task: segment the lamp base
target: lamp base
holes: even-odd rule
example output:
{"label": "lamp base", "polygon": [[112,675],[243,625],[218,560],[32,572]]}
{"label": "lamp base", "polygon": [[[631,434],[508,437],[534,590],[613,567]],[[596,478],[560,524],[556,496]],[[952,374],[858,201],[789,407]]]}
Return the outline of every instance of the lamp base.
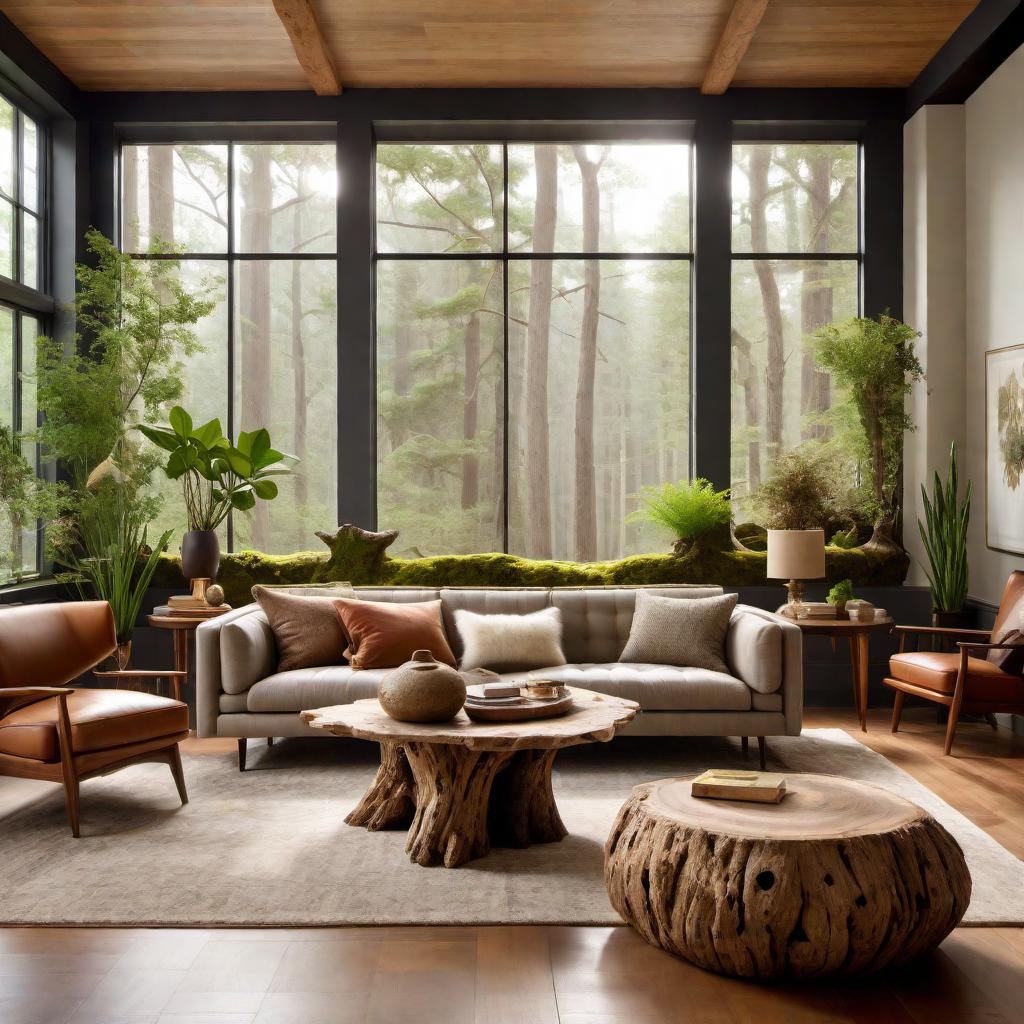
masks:
{"label": "lamp base", "polygon": [[788,596],[785,613],[795,619],[800,617],[803,610],[805,591],[805,585],[803,580],[790,580],[786,585]]}

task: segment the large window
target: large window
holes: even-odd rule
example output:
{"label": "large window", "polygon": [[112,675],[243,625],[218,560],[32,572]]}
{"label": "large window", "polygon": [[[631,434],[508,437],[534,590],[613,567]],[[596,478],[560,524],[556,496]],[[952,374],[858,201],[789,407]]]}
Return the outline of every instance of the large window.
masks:
{"label": "large window", "polygon": [[424,554],[505,550],[530,556],[593,560],[649,550],[659,542],[625,520],[642,486],[689,476],[690,145],[684,143],[377,144],[377,509],[379,526],[400,528],[399,551]]}
{"label": "large window", "polygon": [[747,511],[747,498],[771,472],[772,463],[781,453],[807,441],[827,441],[835,427],[829,414],[837,399],[830,376],[818,370],[806,340],[818,327],[859,312],[861,257],[857,145],[828,143],[752,143],[733,146],[732,303],[732,483],[738,514]]}
{"label": "large window", "polygon": [[[217,416],[234,437],[239,431],[267,427],[276,447],[299,458],[294,477],[284,478],[277,500],[259,504],[252,515],[235,514],[226,526],[224,543],[231,549],[253,548],[277,554],[311,548],[314,530],[331,526],[337,519],[337,450],[336,167],[333,143],[235,143],[123,145],[121,154],[122,246],[127,251],[149,259],[176,252],[186,282],[212,284],[218,304],[197,332],[204,350],[186,366],[184,403],[197,422]],[[164,508],[155,529],[174,528],[180,538],[185,516],[177,486],[163,480]]]}
{"label": "large window", "polygon": [[[44,177],[43,173],[44,133],[39,123],[0,94],[0,424],[12,431],[17,450],[37,474],[39,470],[37,446],[19,439],[19,435],[33,430],[37,424],[34,377],[35,340],[40,331],[39,309],[50,303],[44,293],[46,284],[45,235],[43,228]],[[37,523],[23,523],[6,508],[0,516],[0,583],[36,573],[40,566],[40,547]]]}

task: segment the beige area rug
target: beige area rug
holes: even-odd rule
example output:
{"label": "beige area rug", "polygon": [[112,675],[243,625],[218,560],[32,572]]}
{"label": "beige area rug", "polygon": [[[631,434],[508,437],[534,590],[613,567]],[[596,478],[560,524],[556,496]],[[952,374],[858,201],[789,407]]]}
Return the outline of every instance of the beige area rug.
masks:
{"label": "beige area rug", "polygon": [[[723,739],[620,739],[611,744],[576,748],[560,754],[555,777],[556,796],[570,835],[560,843],[520,850],[498,850],[457,870],[412,865],[404,854],[404,832],[369,833],[343,824],[343,818],[375,774],[376,747],[356,740],[287,740],[268,750],[250,747],[252,770],[239,775],[233,754],[191,756],[184,763],[192,803],[181,809],[166,766],[144,765],[83,784],[83,837],[75,842],[67,832],[61,794],[55,786],[0,821],[0,924],[188,925],[555,924],[620,924],[606,897],[602,880],[602,845],[618,809],[636,783],[740,762],[737,742]],[[772,767],[844,775],[896,791],[926,808],[950,830],[964,848],[973,878],[973,899],[964,923],[973,925],[1024,924],[1024,863],[895,765],[839,730],[825,729],[770,741]]]}

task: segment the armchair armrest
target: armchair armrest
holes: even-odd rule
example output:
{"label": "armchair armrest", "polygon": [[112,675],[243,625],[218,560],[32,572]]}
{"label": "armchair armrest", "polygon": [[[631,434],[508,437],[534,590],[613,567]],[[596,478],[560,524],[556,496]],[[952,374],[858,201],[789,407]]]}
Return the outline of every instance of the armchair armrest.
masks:
{"label": "armchair armrest", "polygon": [[991,636],[991,631],[974,629],[945,627],[913,626],[907,626],[895,625],[892,630],[897,634],[915,635],[913,634],[948,636],[968,636],[987,637]]}
{"label": "armchair armrest", "polygon": [[65,687],[31,686],[26,687],[0,688],[0,699],[9,698],[15,698],[35,696],[62,696],[66,698],[70,691]]}
{"label": "armchair armrest", "polygon": [[[73,773],[72,761],[73,754],[71,724],[68,709],[68,697],[72,691],[65,687],[35,686],[0,688],[0,700],[36,696],[57,698],[57,722],[61,759],[65,769],[65,777],[70,778],[69,770]],[[5,714],[0,711],[0,719]]]}
{"label": "armchair armrest", "polygon": [[969,642],[958,642],[957,646],[963,649],[969,650],[978,649],[984,650],[1003,649],[1013,649],[1019,647],[1021,644],[1007,643],[991,643]]}

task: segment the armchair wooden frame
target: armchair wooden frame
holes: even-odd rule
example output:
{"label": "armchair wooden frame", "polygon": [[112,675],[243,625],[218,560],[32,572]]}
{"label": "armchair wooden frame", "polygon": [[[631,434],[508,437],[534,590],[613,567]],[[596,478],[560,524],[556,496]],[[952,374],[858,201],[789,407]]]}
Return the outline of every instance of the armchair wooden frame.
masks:
{"label": "armchair wooden frame", "polygon": [[182,804],[188,804],[188,799],[178,743],[188,737],[188,731],[113,748],[76,754],[73,747],[71,723],[67,705],[71,691],[63,687],[28,686],[15,688],[0,688],[0,698],[55,697],[57,702],[57,725],[60,753],[60,762],[41,762],[0,752],[0,775],[53,782],[63,785],[68,820],[74,837],[79,838],[79,787],[82,780],[110,773],[130,765],[149,762],[167,763],[171,770]]}
{"label": "armchair wooden frame", "polygon": [[[893,631],[899,635],[899,654],[905,653],[906,637],[913,635],[926,635],[940,637],[956,643],[960,655],[957,677],[952,694],[943,693],[900,680],[898,688],[893,686],[895,693],[891,731],[896,734],[900,723],[906,694],[920,697],[949,708],[943,751],[944,755],[950,755],[960,714],[965,710],[969,712],[973,709],[970,701],[964,706],[971,650],[1011,649],[1016,645],[990,642],[992,633],[987,630],[916,626],[896,626]],[[992,728],[997,728],[993,713],[1022,713],[1021,702],[1001,703],[986,701],[983,707],[973,708],[986,716]],[[892,686],[891,680],[886,680],[888,685]]]}

